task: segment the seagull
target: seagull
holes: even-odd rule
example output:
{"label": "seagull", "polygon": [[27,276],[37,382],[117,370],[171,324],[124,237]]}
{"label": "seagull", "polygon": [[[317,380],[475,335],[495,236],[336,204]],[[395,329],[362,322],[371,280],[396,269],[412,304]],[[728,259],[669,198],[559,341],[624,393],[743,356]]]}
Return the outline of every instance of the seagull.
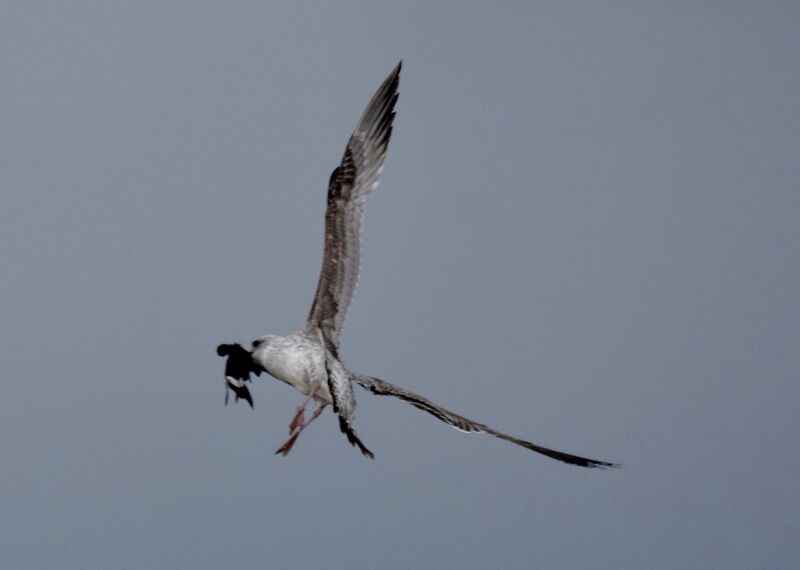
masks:
{"label": "seagull", "polygon": [[[328,187],[323,260],[315,296],[304,329],[286,336],[267,335],[255,338],[249,351],[238,344],[220,344],[216,354],[227,358],[225,373],[226,405],[229,390],[252,406],[253,401],[246,383],[252,374],[259,375],[263,372],[294,387],[306,396],[289,423],[289,438],[275,453],[287,456],[302,431],[331,404],[339,425],[349,442],[369,458],[375,457],[359,438],[354,425],[355,399],[353,389],[354,384],[376,395],[399,398],[462,432],[487,434],[563,462],[589,468],[619,467],[613,463],[578,456],[547,448],[506,434],[450,411],[413,392],[395,386],[381,379],[352,372],[343,365],[339,357],[340,336],[358,282],[360,267],[360,244],[365,203],[369,194],[377,187],[386,156],[397,102],[401,61],[383,82],[369,102],[348,142],[340,165],[333,170]],[[309,419],[305,420],[305,410],[313,400],[317,406]]]}

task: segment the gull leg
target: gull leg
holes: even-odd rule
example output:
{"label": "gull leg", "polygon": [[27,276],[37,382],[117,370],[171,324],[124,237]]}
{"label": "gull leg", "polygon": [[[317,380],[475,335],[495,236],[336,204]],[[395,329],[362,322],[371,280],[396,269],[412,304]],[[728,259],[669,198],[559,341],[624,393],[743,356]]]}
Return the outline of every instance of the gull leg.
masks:
{"label": "gull leg", "polygon": [[310,391],[306,398],[298,408],[289,425],[290,435],[299,428],[301,431],[305,424],[304,415],[304,410],[316,393],[319,385],[315,385]]}
{"label": "gull leg", "polygon": [[292,433],[289,438],[274,454],[279,454],[286,456],[292,448],[302,431],[316,419],[322,412],[327,405],[326,403],[321,403],[317,408],[309,420],[301,425],[295,430]]}
{"label": "gull leg", "polygon": [[320,403],[314,413],[304,427],[309,425],[318,417],[319,417],[322,412],[327,405],[326,403]]}
{"label": "gull leg", "polygon": [[297,439],[301,431],[297,431],[292,434],[286,442],[277,450],[276,450],[275,454],[280,454],[284,456],[288,455],[289,452],[293,446]]}
{"label": "gull leg", "polygon": [[305,423],[304,416],[304,407],[299,407],[296,412],[291,421],[289,425],[289,432],[290,434],[294,433],[297,429],[302,427]]}

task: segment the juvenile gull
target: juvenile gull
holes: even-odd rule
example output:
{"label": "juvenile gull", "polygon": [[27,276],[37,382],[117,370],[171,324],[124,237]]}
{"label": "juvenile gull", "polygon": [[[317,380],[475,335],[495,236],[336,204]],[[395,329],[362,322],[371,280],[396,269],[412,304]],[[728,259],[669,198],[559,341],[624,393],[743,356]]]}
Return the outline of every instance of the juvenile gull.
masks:
{"label": "juvenile gull", "polygon": [[[389,75],[371,99],[349,140],[341,162],[330,177],[325,218],[324,254],[316,294],[304,329],[288,336],[263,336],[254,340],[250,352],[237,344],[222,344],[217,349],[218,355],[228,357],[225,375],[226,388],[234,391],[237,402],[240,398],[254,404],[246,384],[251,373],[258,375],[263,371],[299,390],[306,398],[294,414],[289,427],[290,437],[275,453],[288,454],[300,433],[332,403],[342,432],[367,457],[374,457],[357,435],[354,425],[355,400],[352,387],[354,383],[375,394],[395,397],[405,401],[461,431],[488,434],[560,461],[585,467],[616,467],[613,463],[585,458],[546,448],[508,435],[454,413],[410,391],[400,388],[380,379],[351,372],[339,360],[340,336],[358,280],[360,267],[360,241],[365,202],[369,193],[377,187],[387,151],[397,100],[401,62]],[[304,416],[305,408],[312,400],[318,405],[308,422]]]}

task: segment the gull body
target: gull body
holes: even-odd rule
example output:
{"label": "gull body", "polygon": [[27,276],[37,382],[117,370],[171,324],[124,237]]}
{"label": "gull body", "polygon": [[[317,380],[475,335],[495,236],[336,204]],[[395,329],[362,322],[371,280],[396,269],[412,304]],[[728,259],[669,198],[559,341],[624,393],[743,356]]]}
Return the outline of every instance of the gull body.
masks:
{"label": "gull body", "polygon": [[265,335],[254,340],[252,344],[252,358],[266,370],[271,376],[288,384],[307,396],[316,388],[313,399],[320,403],[327,405],[332,404],[333,400],[327,384],[327,374],[325,364],[327,355],[317,336],[302,331],[286,336]]}
{"label": "gull body", "polygon": [[[330,404],[338,418],[341,431],[367,457],[374,457],[356,435],[354,384],[377,395],[389,396],[403,400],[463,432],[485,433],[563,462],[586,467],[611,467],[615,464],[560,452],[503,433],[450,411],[415,393],[393,385],[383,380],[349,371],[339,360],[340,336],[357,285],[360,268],[360,244],[365,203],[368,195],[377,187],[385,160],[395,112],[401,66],[399,63],[378,89],[368,104],[348,142],[340,164],[331,175],[328,188],[323,259],[316,292],[304,329],[286,336],[265,335],[254,340],[249,351],[237,344],[222,344],[217,349],[218,354],[228,358],[226,366],[226,388],[252,405],[252,399],[246,385],[250,375],[264,372],[294,387],[307,397],[290,422],[290,437],[277,452],[285,455],[290,451],[302,430]],[[318,406],[309,422],[305,422],[304,409],[312,399]]]}

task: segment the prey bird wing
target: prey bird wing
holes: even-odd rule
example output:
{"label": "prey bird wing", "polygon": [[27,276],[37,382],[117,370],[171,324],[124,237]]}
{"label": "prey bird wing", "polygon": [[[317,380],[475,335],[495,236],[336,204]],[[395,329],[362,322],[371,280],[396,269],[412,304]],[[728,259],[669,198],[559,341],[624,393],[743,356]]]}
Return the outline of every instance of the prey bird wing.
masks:
{"label": "prey bird wing", "polygon": [[620,467],[616,464],[582,457],[546,448],[527,441],[516,438],[498,431],[490,427],[461,416],[442,407],[413,392],[395,386],[385,381],[376,378],[354,374],[351,378],[362,387],[377,395],[392,396],[401,399],[434,416],[438,419],[461,431],[471,433],[485,433],[557,460],[571,464],[591,468],[599,468]]}
{"label": "prey bird wing", "polygon": [[306,326],[307,332],[314,334],[317,328],[322,329],[327,347],[334,355],[338,354],[340,334],[356,288],[360,269],[360,241],[365,202],[369,193],[377,187],[386,155],[394,117],[394,109],[398,96],[399,75],[402,61],[390,74],[372,97],[348,142],[341,164],[334,170],[330,178],[325,219],[325,236],[323,261],[315,296]]}
{"label": "prey bird wing", "polygon": [[220,356],[227,356],[227,360],[225,370],[225,384],[226,388],[225,403],[227,406],[229,397],[229,391],[232,390],[235,396],[235,401],[242,399],[248,402],[251,408],[254,408],[253,400],[249,390],[246,384],[250,379],[250,373],[260,375],[265,369],[253,360],[250,352],[238,344],[222,344],[217,347],[217,354]]}

